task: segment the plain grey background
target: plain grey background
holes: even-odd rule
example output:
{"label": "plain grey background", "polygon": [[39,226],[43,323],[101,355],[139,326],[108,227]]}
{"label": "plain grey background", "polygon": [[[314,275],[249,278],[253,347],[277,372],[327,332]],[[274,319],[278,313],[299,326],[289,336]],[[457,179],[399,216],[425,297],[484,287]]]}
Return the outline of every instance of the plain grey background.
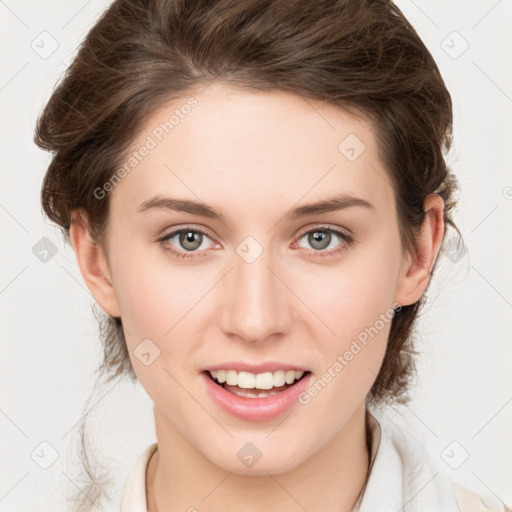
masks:
{"label": "plain grey background", "polygon": [[[418,369],[419,377],[412,402],[397,417],[458,482],[489,497],[495,496],[512,505],[512,389],[510,365],[512,361],[512,236],[512,149],[512,2],[508,0],[402,0],[397,2],[435,57],[453,98],[455,119],[455,146],[448,158],[459,179],[462,188],[456,220],[466,243],[467,252],[453,252],[443,258],[429,292],[429,300],[421,318]],[[0,1],[0,146],[1,156],[0,219],[2,243],[0,286],[1,365],[0,442],[2,469],[0,484],[0,511],[64,510],[61,493],[64,485],[80,485],[72,478],[75,465],[70,455],[101,352],[92,308],[93,300],[82,279],[71,247],[64,245],[59,230],[43,217],[39,200],[41,181],[51,157],[37,148],[32,141],[36,118],[90,27],[110,2],[104,0],[32,1],[18,2]],[[151,401],[140,385],[117,384],[107,389],[89,405],[94,446],[114,471],[116,489],[111,510],[118,510],[121,488],[139,453],[155,439]],[[46,263],[36,257],[42,236],[51,239],[58,252]]]}

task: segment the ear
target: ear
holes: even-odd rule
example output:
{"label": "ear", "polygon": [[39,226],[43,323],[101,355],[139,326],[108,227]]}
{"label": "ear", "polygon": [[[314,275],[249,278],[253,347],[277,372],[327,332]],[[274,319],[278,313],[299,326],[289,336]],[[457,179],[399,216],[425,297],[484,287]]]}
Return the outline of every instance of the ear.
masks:
{"label": "ear", "polygon": [[82,208],[72,211],[72,220],[69,232],[72,245],[77,258],[81,273],[88,288],[96,301],[105,312],[113,317],[121,317],[120,310],[112,283],[109,268],[103,251],[98,243],[91,238],[87,213]]}
{"label": "ear", "polygon": [[445,228],[444,221],[444,200],[437,194],[429,194],[426,198],[424,204],[425,217],[417,243],[417,250],[407,255],[402,264],[395,300],[399,305],[408,305],[413,304],[419,300],[428,286],[433,268],[442,242]]}

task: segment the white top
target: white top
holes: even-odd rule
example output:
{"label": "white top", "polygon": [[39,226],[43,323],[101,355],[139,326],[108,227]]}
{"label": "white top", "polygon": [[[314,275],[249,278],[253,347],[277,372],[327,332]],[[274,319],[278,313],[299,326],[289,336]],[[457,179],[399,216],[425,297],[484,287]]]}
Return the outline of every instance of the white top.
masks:
{"label": "white top", "polygon": [[[367,429],[370,434],[370,466],[365,484],[351,512],[395,512],[399,510],[405,512],[512,512],[512,510],[491,495],[483,497],[451,481],[441,466],[437,464],[417,442],[397,428],[395,424],[385,418],[378,421],[372,413],[367,410]],[[126,482],[123,491],[120,512],[146,512],[146,472],[149,460],[158,446],[155,441],[145,449],[139,457]]]}

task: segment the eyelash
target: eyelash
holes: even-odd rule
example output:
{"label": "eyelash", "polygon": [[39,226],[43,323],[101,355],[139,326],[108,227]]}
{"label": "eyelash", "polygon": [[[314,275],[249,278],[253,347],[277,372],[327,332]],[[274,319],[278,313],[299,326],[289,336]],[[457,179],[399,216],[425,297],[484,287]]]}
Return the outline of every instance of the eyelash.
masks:
{"label": "eyelash", "polygon": [[[196,233],[200,233],[210,238],[208,233],[200,229],[191,227],[183,227],[168,234],[157,240],[164,248],[176,257],[185,258],[191,258],[196,257],[195,250],[187,253],[174,250],[169,245],[165,245],[166,241],[183,232],[190,231]],[[299,240],[310,233],[318,231],[322,231],[334,233],[340,237],[344,241],[346,246],[349,247],[354,243],[354,236],[339,229],[326,226],[317,226],[301,233],[298,238]],[[330,251],[320,250],[309,250],[313,257],[328,257],[335,256],[344,249],[344,243],[338,248]]]}

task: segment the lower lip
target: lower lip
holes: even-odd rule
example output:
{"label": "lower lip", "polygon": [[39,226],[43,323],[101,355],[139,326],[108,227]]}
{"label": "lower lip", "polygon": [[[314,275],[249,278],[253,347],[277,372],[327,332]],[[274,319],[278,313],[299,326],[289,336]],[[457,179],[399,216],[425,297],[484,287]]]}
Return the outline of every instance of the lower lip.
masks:
{"label": "lower lip", "polygon": [[201,375],[204,380],[208,392],[214,401],[225,411],[239,418],[251,421],[263,421],[275,418],[286,412],[298,401],[298,396],[309,387],[309,384],[313,374],[309,373],[293,385],[275,395],[263,398],[251,398],[241,397],[225,390],[223,387],[217,384],[204,372]]}

